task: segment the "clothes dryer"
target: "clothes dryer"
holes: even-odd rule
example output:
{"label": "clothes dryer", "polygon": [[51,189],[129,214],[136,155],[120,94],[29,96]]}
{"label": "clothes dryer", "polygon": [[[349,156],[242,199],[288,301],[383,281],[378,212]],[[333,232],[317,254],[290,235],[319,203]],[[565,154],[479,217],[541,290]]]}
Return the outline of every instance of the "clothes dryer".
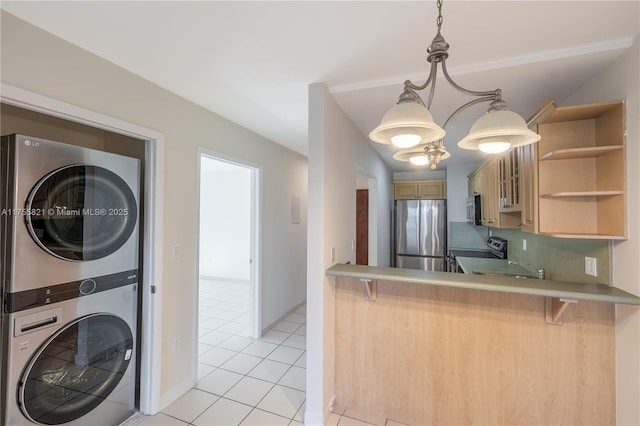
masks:
{"label": "clothes dryer", "polygon": [[138,159],[43,139],[20,135],[2,137],[2,195],[0,222],[4,236],[3,251],[3,284],[7,293],[17,293],[87,278],[125,272],[136,273],[138,268],[138,230],[140,167]]}
{"label": "clothes dryer", "polygon": [[38,424],[80,426],[115,426],[127,419],[135,411],[136,343],[136,277],[122,277],[118,279],[98,277],[52,287],[52,294],[66,294],[67,300],[47,304],[47,296],[36,289],[27,291],[31,293],[32,307],[4,314],[3,384],[2,401],[4,408],[3,426],[17,426]]}

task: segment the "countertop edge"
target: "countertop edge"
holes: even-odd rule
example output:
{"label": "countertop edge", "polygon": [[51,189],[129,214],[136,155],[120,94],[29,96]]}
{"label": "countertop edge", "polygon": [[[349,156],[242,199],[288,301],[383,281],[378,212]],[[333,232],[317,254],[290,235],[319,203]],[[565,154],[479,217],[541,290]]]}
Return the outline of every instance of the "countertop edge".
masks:
{"label": "countertop edge", "polygon": [[335,264],[325,271],[328,276],[388,281],[407,284],[426,285],[527,295],[573,299],[579,300],[632,305],[640,305],[640,297],[615,287],[602,284],[568,282],[548,280],[526,279],[503,276],[487,276],[468,274],[461,274],[383,267],[347,264]]}

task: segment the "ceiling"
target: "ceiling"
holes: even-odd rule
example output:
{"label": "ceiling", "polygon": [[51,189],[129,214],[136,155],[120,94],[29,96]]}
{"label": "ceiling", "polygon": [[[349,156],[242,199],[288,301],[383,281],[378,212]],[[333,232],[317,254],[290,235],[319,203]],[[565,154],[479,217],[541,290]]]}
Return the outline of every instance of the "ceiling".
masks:
{"label": "ceiling", "polygon": [[[384,112],[395,103],[407,78],[422,84],[427,75],[426,49],[436,32],[436,1],[254,1],[137,1],[1,1],[0,8],[81,47],[164,88],[302,154],[307,154],[308,84],[324,81],[340,106],[365,136],[377,125]],[[563,100],[630,47],[634,36],[640,32],[640,1],[462,1],[444,0],[442,33],[450,44],[448,71],[461,86],[474,90],[501,89],[510,109],[526,117],[545,99]],[[474,120],[487,110],[485,105],[476,105],[455,118],[448,126],[445,144],[452,154],[438,169],[461,162],[479,162],[483,153],[459,150],[455,144],[467,133]],[[431,112],[440,125],[458,106],[470,99],[456,91],[439,78]],[[371,142],[394,171],[417,170],[412,166],[392,160],[393,149]]]}

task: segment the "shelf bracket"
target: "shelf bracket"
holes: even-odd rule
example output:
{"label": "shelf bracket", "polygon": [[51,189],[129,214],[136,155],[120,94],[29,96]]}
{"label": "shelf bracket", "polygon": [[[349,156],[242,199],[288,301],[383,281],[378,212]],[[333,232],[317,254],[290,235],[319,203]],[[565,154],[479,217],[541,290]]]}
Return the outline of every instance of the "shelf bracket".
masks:
{"label": "shelf bracket", "polygon": [[366,292],[366,299],[370,301],[375,301],[377,296],[376,286],[376,282],[374,280],[370,279],[360,279],[360,281],[364,284]]}
{"label": "shelf bracket", "polygon": [[561,318],[567,307],[571,304],[579,302],[575,299],[565,298],[559,298],[545,297],[545,319],[546,323],[551,324],[558,325],[562,325]]}

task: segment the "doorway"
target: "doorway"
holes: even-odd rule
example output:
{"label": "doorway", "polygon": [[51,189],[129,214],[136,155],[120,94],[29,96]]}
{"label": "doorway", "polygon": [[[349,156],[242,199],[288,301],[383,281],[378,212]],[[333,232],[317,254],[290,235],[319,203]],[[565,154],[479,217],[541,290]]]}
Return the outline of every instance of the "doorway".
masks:
{"label": "doorway", "polygon": [[257,270],[259,256],[257,252],[258,242],[258,198],[259,168],[213,153],[201,151],[199,155],[199,244],[198,267],[199,280],[198,303],[199,308],[198,331],[198,353],[199,357],[229,338],[259,338],[261,328],[259,310],[260,295]]}
{"label": "doorway", "polygon": [[363,168],[357,165],[356,180],[356,233],[354,243],[354,247],[356,255],[356,264],[362,265],[377,266],[378,262],[378,186],[376,178],[369,177]]}

